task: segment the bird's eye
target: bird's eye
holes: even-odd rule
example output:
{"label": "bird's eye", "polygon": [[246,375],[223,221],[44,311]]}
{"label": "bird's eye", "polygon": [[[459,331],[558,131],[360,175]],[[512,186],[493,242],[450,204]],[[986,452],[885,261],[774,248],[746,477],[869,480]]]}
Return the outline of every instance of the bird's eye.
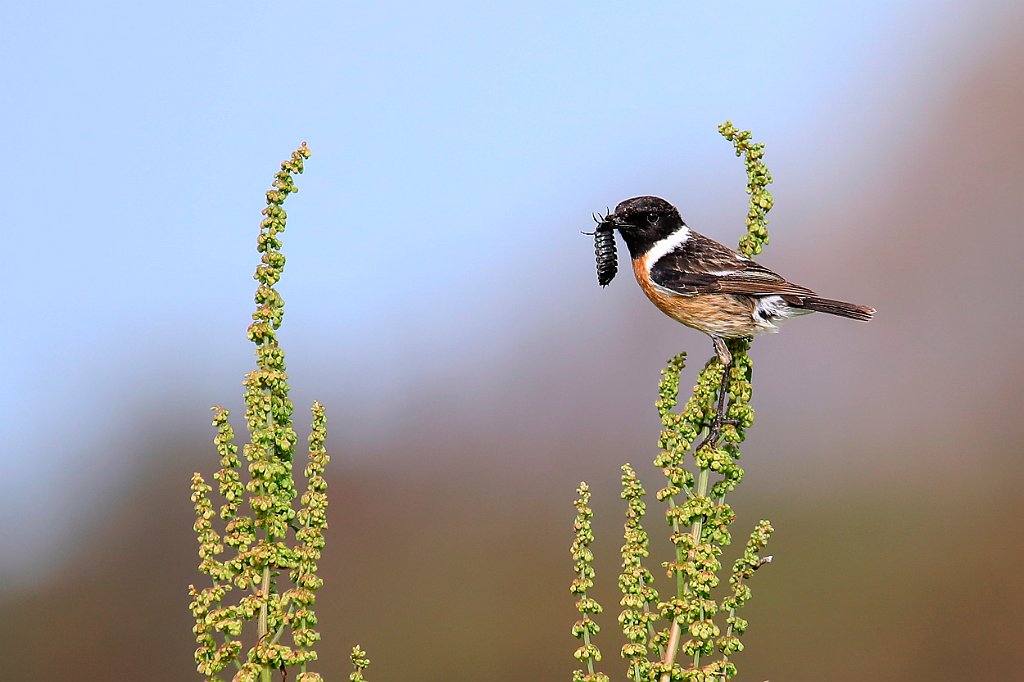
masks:
{"label": "bird's eye", "polygon": [[646,218],[648,223],[653,224],[657,223],[659,217],[657,213],[652,213],[647,214]]}

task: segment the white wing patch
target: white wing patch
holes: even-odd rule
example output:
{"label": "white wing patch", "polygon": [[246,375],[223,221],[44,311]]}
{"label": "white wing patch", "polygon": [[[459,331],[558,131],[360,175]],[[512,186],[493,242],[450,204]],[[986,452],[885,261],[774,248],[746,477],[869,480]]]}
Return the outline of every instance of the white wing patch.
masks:
{"label": "white wing patch", "polygon": [[793,317],[809,313],[813,311],[801,308],[790,307],[781,296],[766,296],[756,298],[753,314],[753,319],[761,331],[778,332],[777,323]]}

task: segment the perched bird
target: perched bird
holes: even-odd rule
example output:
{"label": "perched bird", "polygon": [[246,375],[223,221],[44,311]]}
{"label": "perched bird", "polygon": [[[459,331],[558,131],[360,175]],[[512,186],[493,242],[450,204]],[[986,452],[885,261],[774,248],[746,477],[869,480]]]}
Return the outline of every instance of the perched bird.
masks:
{"label": "perched bird", "polygon": [[748,257],[688,228],[675,207],[663,199],[651,196],[640,196],[620,202],[613,213],[599,219],[595,235],[597,246],[599,282],[605,286],[615,274],[615,250],[608,234],[617,229],[628,247],[636,280],[650,300],[668,316],[711,337],[720,361],[727,367],[733,360],[724,340],[751,336],[760,332],[776,332],[778,323],[788,318],[817,311],[865,321],[870,320],[876,311],[872,308],[820,297],[808,288],[794,284]]}

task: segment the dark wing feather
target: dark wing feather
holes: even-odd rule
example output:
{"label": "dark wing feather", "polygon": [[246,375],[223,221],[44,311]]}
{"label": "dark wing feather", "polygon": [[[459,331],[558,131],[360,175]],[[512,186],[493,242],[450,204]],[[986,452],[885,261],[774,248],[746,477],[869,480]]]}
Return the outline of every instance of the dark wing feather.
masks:
{"label": "dark wing feather", "polygon": [[652,266],[650,272],[652,281],[657,285],[687,296],[705,294],[732,294],[754,296],[778,295],[798,298],[814,294],[810,289],[790,283],[778,274],[735,251],[707,237],[691,232],[688,239],[680,246],[660,258]]}

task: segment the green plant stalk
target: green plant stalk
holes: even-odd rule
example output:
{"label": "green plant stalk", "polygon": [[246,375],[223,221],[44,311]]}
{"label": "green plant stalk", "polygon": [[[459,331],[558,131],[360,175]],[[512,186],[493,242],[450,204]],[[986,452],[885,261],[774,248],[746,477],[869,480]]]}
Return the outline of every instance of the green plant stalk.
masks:
{"label": "green plant stalk", "polygon": [[[258,623],[257,638],[257,643],[263,642],[269,633],[269,607],[271,583],[271,568],[269,562],[264,566],[261,587],[262,601]],[[265,414],[265,427],[271,434],[276,431],[272,405],[272,390],[264,387],[261,392],[266,398],[267,410]],[[260,673],[261,682],[272,682],[272,672],[269,666],[263,666]],[[274,445],[270,444],[264,448],[266,461],[271,461],[275,457],[276,451]],[[275,539],[269,527],[265,531],[265,539],[268,546],[273,546]],[[260,494],[269,494],[267,487],[261,483],[260,488]]]}
{"label": "green plant stalk", "polygon": [[[268,632],[270,578],[270,566],[268,562],[263,568],[260,586],[261,605],[257,625],[257,645],[263,642],[267,636]],[[273,432],[274,427],[272,409],[268,409],[264,415],[264,424],[268,432]],[[268,666],[262,666],[260,672],[261,682],[271,682],[271,672]],[[273,446],[264,447],[264,458],[269,462],[274,454]],[[270,406],[272,397],[268,388],[260,391],[267,399],[266,403]],[[264,532],[265,541],[268,545],[272,544],[272,539],[268,528]],[[261,495],[267,494],[266,486],[261,482],[257,492]]]}
{"label": "green plant stalk", "polygon": [[[295,606],[294,602],[288,599],[287,596],[283,596],[281,601],[283,606],[286,602],[288,605],[288,610],[285,612],[286,616],[283,620],[282,625],[277,630],[269,641],[270,644],[275,644],[279,641],[283,634],[285,629],[285,621],[288,621],[287,617],[294,613]],[[300,577],[305,575],[304,573],[300,573]],[[304,662],[302,666],[306,666]]]}
{"label": "green plant stalk", "polygon": [[663,652],[663,645],[653,626],[656,616],[652,616],[651,606],[659,601],[659,595],[653,583],[655,578],[645,566],[645,559],[649,558],[649,537],[643,527],[643,520],[646,512],[645,491],[632,467],[628,463],[619,468],[623,473],[621,498],[626,501],[626,517],[623,529],[623,544],[621,548],[622,570],[619,576],[619,586],[623,596],[619,603],[623,608],[618,619],[627,643],[620,649],[620,656],[630,662],[626,669],[627,677],[635,681],[649,679],[650,652],[656,648],[659,659]]}
{"label": "green plant stalk", "polygon": [[[665,649],[661,645],[657,643],[655,638],[656,632],[652,620],[648,617],[647,629],[648,627],[648,636],[650,641],[654,641],[659,655],[660,657],[664,657],[665,653]],[[649,605],[645,603],[644,610],[646,615],[650,616],[651,612]]]}
{"label": "green plant stalk", "polygon": [[[679,598],[684,597],[686,583],[682,570],[675,570],[676,578],[676,593]],[[681,566],[685,558],[680,547],[676,544],[675,551],[677,564]],[[673,515],[672,524],[673,534],[678,534],[680,530],[678,519]],[[677,506],[673,496],[668,496],[668,502],[670,510]]]}
{"label": "green plant stalk", "polygon": [[[725,635],[726,638],[731,637],[733,632],[733,625],[731,620],[737,612],[734,606],[727,611],[727,625]],[[726,494],[722,494],[718,499],[718,505],[725,505]],[[722,659],[723,663],[728,663],[730,659],[728,654],[723,654]],[[723,672],[721,678],[721,682],[727,682],[727,675]]]}
{"label": "green plant stalk", "polygon": [[[673,666],[681,637],[681,629],[677,617],[671,624],[669,639],[663,651],[659,649],[662,661],[667,666]],[[684,559],[682,550],[677,543],[675,549],[676,561],[677,565],[674,570],[676,577],[676,591],[677,597],[681,598],[685,595],[686,583],[681,567]],[[673,516],[672,521],[673,535],[678,534],[680,530],[677,517]],[[661,682],[670,682],[671,675],[668,671],[661,675]],[[676,505],[674,497],[670,495],[667,499],[670,509],[674,509]]]}
{"label": "green plant stalk", "polygon": [[579,661],[587,658],[586,673],[581,670],[574,670],[573,680],[580,682],[608,682],[608,676],[595,671],[595,661],[601,661],[601,651],[592,643],[591,634],[596,635],[600,629],[591,616],[600,614],[602,610],[599,603],[588,596],[588,591],[593,585],[595,574],[592,564],[594,558],[590,546],[593,540],[592,520],[593,512],[588,505],[591,495],[589,488],[585,482],[581,482],[577,489],[578,497],[574,505],[578,511],[574,527],[574,540],[571,547],[571,554],[574,561],[575,577],[570,587],[570,592],[579,597],[576,605],[581,618],[573,624],[572,635],[584,643],[573,655]]}
{"label": "green plant stalk", "polygon": [[[589,652],[591,645],[590,630],[585,627],[582,631],[584,646]],[[595,673],[594,660],[592,656],[587,656],[587,668],[589,675],[593,676]],[[586,574],[586,570],[582,570],[578,573],[581,584],[586,582],[588,578]],[[586,589],[580,593],[580,598],[586,600],[588,595]]]}
{"label": "green plant stalk", "polygon": [[[733,632],[733,626],[731,619],[736,616],[736,607],[731,607],[728,611],[728,618],[725,636],[727,637],[731,637]],[[723,654],[723,662],[727,662],[730,660],[728,654]],[[721,678],[723,682],[727,679],[724,673]],[[742,582],[742,577],[740,580],[740,585]]]}
{"label": "green plant stalk", "polygon": [[[275,335],[282,322],[284,302],[276,288],[285,264],[280,236],[286,226],[285,198],[297,190],[292,177],[301,173],[309,152],[304,142],[275,176],[272,189],[268,190],[256,247],[261,255],[254,278],[259,282],[255,296],[257,307],[246,335],[256,346],[257,366],[245,376],[246,421],[251,437],[244,450],[250,480],[243,485],[239,472],[241,467],[226,410],[216,407],[213,426],[218,429],[215,441],[222,465],[214,477],[220,484],[220,520],[225,523],[223,538],[209,522],[214,514],[208,495],[211,489],[197,472],[192,481],[201,572],[210,577],[209,588],[188,587],[195,621],[197,671],[209,682],[215,682],[230,660],[240,672],[233,678],[242,682],[270,682],[276,670],[301,669],[296,682],[320,682],[320,675],[307,671],[307,663],[316,659],[315,642],[319,641],[314,610],[315,592],[324,582],[316,575],[323,545],[327,503],[324,468],[330,458],[324,447],[327,420],[319,403],[313,405],[313,427],[310,437],[310,462],[306,469],[307,489],[297,510],[293,454],[296,440],[283,351]],[[361,648],[353,648],[354,675],[361,679],[368,662]],[[243,654],[241,633],[250,623],[255,631],[256,642]],[[233,605],[224,596],[237,587],[245,592]],[[238,514],[238,506],[247,499],[251,514]],[[225,560],[217,559],[227,545],[235,555]],[[280,643],[287,628],[292,638],[288,644]],[[282,572],[288,571],[289,584],[283,583]],[[294,530],[296,545],[287,542]]]}
{"label": "green plant stalk", "polygon": [[[592,676],[595,674],[595,669],[594,664],[593,657],[587,657],[587,667],[589,675]],[[584,645],[589,649],[591,645],[591,641],[589,631],[585,630],[584,629],[583,636]]]}
{"label": "green plant stalk", "polygon": [[[727,612],[727,625],[725,635],[726,637],[730,637],[733,632],[733,625],[731,620],[736,614],[736,607],[731,607]],[[724,505],[726,497],[726,494],[722,494],[718,499],[718,505]],[[723,661],[728,663],[729,657],[727,654],[723,656]],[[722,678],[723,682],[727,679],[723,672]],[[739,581],[742,582],[742,577]]]}
{"label": "green plant stalk", "polygon": [[[678,619],[674,619],[670,631],[669,641],[662,660],[668,667],[674,664],[681,638],[681,628]],[[701,468],[698,476],[696,496],[701,497],[706,496],[710,475],[710,468]],[[704,516],[700,516],[691,526],[691,532],[695,545],[699,543],[703,529]],[[681,571],[677,571],[677,597],[684,598],[689,592]],[[671,673],[666,671],[661,674],[660,682],[671,682]],[[694,654],[694,668],[699,665],[700,653]],[[676,546],[677,561],[682,562],[681,550]],[[678,533],[678,521],[673,521],[674,531]],[[702,607],[701,611],[702,619],[704,615]]]}
{"label": "green plant stalk", "polygon": [[[697,486],[697,496],[701,497],[706,496],[709,479],[710,469],[706,468],[701,468],[699,474]],[[700,542],[703,530],[704,516],[699,516],[692,526],[692,535],[696,552],[696,547]],[[693,664],[694,668],[699,667],[700,652],[694,653]],[[705,612],[703,606],[701,608],[701,619],[703,620],[705,616]]]}

